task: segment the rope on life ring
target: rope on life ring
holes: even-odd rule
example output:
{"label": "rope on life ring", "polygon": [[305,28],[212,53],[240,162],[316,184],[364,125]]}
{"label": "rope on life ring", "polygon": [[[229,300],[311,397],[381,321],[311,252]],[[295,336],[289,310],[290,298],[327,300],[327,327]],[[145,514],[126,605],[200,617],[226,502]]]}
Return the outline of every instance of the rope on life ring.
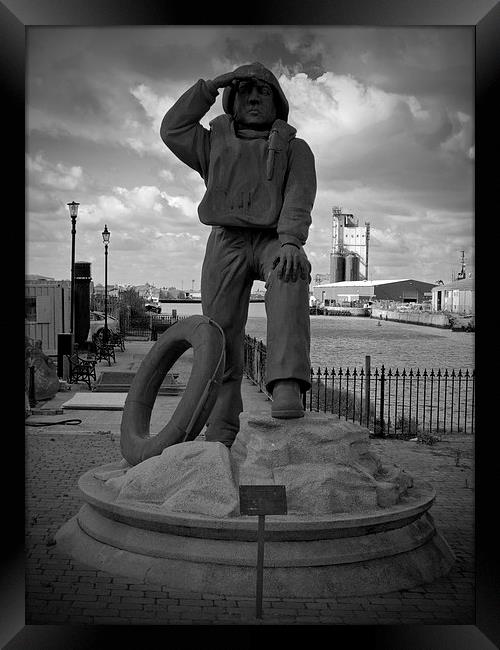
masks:
{"label": "rope on life ring", "polygon": [[[129,464],[135,465],[150,457],[161,454],[165,448],[178,443],[193,440],[204,426],[215,403],[224,372],[225,358],[225,338],[222,328],[214,321],[204,316],[191,316],[174,324],[162,334],[143,360],[133,380],[125,403],[122,417],[120,442],[122,454]],[[168,371],[185,351],[193,347],[193,367],[186,389],[169,422],[156,436],[150,436],[150,422],[152,410],[160,387]]]}

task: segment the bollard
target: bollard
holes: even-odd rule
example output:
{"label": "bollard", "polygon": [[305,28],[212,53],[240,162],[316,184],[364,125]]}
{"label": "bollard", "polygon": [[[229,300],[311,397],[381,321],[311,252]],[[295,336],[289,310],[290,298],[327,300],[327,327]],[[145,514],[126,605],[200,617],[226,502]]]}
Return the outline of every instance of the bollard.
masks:
{"label": "bollard", "polygon": [[29,404],[31,408],[35,407],[37,402],[36,400],[35,377],[35,369],[34,365],[30,365],[29,370]]}
{"label": "bollard", "polygon": [[381,367],[380,384],[380,431],[379,433],[380,437],[385,437],[384,416],[385,389],[385,368],[383,363]]}
{"label": "bollard", "polygon": [[370,410],[370,394],[371,372],[371,356],[367,355],[365,358],[365,387],[365,400],[366,422],[366,427],[369,428]]}

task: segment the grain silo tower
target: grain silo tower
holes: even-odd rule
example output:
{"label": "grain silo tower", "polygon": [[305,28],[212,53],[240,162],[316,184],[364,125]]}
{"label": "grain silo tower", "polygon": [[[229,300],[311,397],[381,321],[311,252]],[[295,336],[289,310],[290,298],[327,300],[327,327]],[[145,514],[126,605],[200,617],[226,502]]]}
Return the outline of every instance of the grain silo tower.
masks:
{"label": "grain silo tower", "polygon": [[356,281],[360,279],[360,259],[357,253],[352,252],[348,252],[345,256],[345,281]]}
{"label": "grain silo tower", "polygon": [[330,282],[351,281],[368,279],[368,254],[370,230],[369,221],[360,227],[358,219],[351,214],[343,213],[341,207],[335,206],[333,210],[332,219],[332,248],[330,258]]}
{"label": "grain silo tower", "polygon": [[332,247],[330,257],[330,282],[340,282],[345,280],[345,257],[343,247],[343,232],[344,224],[341,212],[341,208],[337,207],[333,207],[332,226]]}

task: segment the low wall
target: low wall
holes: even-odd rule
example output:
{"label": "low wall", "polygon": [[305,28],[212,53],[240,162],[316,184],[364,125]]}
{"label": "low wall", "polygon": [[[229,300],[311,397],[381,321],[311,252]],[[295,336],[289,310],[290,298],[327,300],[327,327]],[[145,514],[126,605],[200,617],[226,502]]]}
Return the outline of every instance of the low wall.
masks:
{"label": "low wall", "polygon": [[361,317],[369,316],[369,309],[361,307],[350,307],[330,306],[323,309],[318,308],[315,312],[313,309],[312,313],[315,313],[319,315],[328,315],[333,316],[337,315],[344,316],[363,316]]}
{"label": "low wall", "polygon": [[406,323],[447,329],[451,327],[448,316],[445,314],[437,312],[399,312],[397,311],[372,308],[371,318],[395,321]]}

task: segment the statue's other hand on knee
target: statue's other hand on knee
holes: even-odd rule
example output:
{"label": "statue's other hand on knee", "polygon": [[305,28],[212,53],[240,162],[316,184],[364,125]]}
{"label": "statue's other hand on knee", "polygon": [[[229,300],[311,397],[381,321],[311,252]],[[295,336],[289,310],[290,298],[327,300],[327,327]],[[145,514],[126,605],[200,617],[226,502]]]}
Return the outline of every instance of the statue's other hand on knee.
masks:
{"label": "statue's other hand on knee", "polygon": [[302,248],[290,243],[282,245],[280,252],[280,256],[275,262],[275,266],[277,273],[277,277],[284,282],[296,282],[299,277],[304,280],[307,280],[310,269],[310,265],[306,255]]}

